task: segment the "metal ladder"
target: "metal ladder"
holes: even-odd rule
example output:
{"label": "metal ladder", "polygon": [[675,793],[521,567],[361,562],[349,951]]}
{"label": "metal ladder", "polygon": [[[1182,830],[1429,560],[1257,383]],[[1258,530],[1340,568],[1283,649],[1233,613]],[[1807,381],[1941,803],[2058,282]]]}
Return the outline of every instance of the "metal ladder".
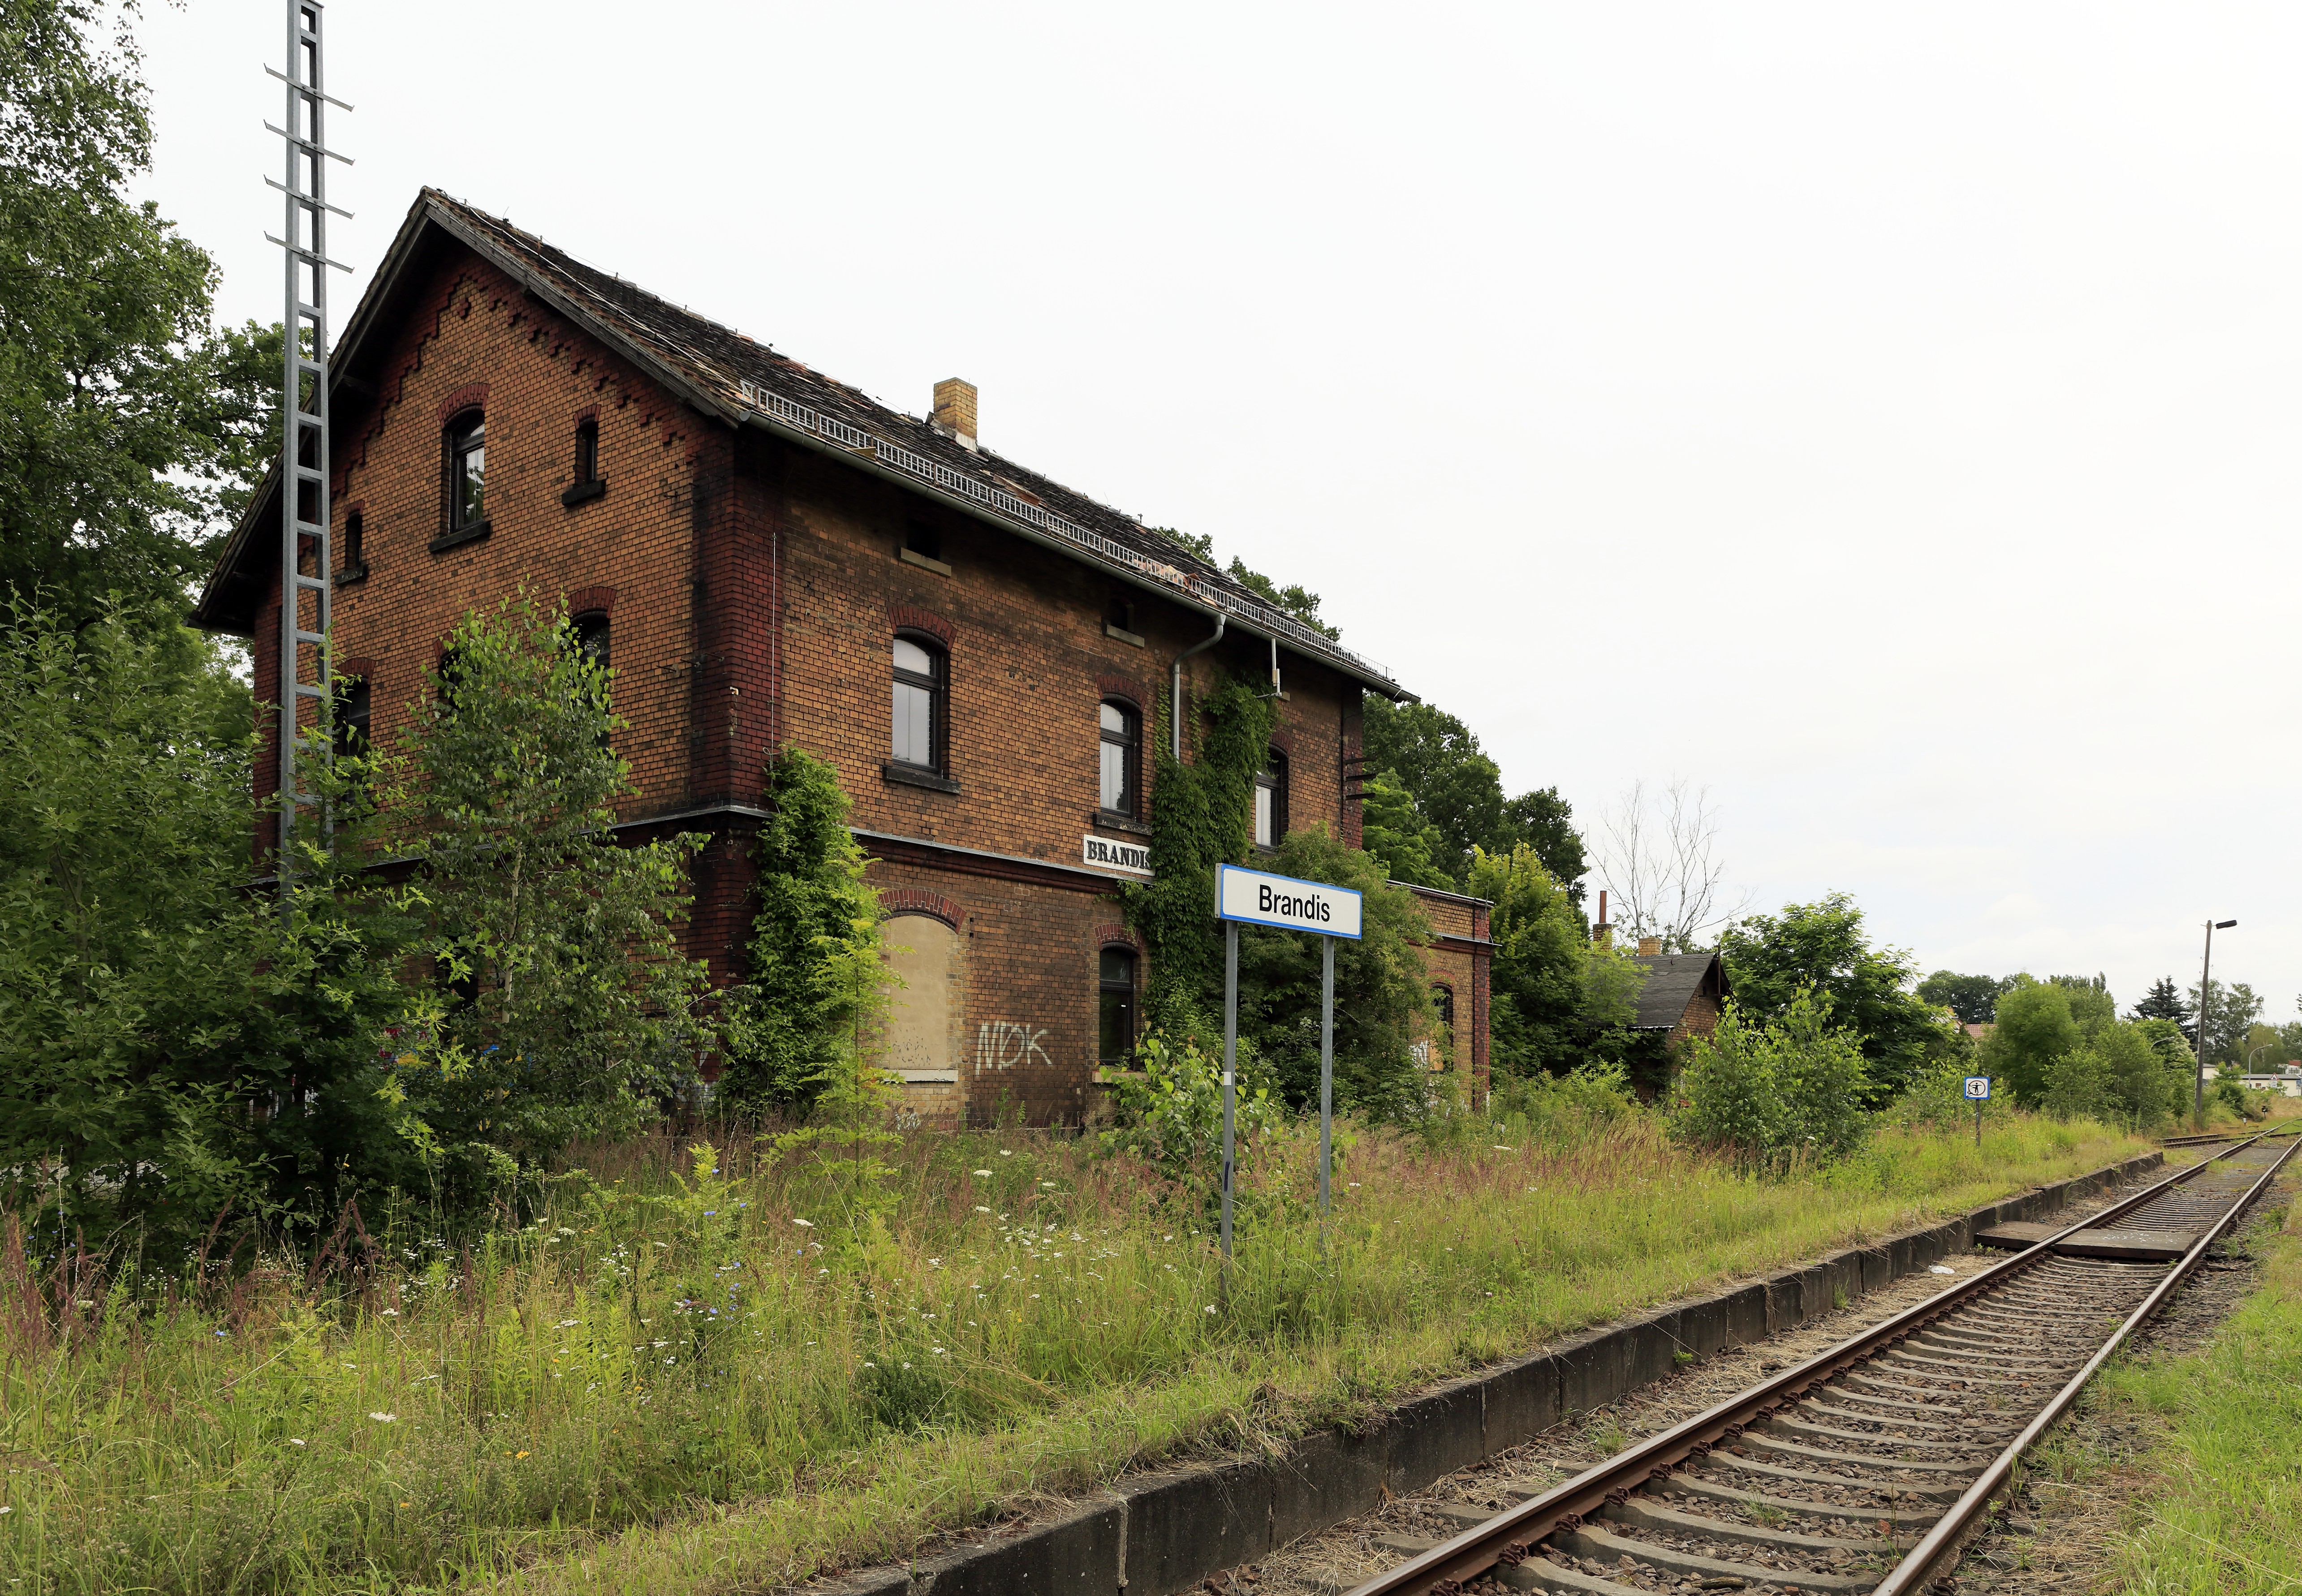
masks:
{"label": "metal ladder", "polygon": [[[285,269],[281,468],[281,603],[277,694],[280,814],[276,869],[283,902],[290,886],[290,845],[299,810],[318,806],[323,836],[333,828],[318,795],[303,790],[298,777],[298,739],[305,701],[313,702],[323,760],[332,759],[333,701],[329,646],[332,609],[327,271],[351,269],[326,256],[326,217],[352,215],[326,199],[326,162],[349,160],[325,147],[325,107],[353,108],[325,93],[322,0],[287,0],[287,72],[265,69],[286,86],[286,127],[265,126],[284,139],[287,181],[265,181],[284,195],[284,238],[265,235],[283,248]],[[303,572],[307,553],[314,574]]]}

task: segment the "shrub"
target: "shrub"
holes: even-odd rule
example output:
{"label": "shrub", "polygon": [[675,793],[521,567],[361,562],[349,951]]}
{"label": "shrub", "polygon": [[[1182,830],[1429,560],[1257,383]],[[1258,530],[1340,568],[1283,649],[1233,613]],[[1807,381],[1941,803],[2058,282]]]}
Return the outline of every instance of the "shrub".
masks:
{"label": "shrub", "polygon": [[1850,1030],[1831,1025],[1829,1002],[1811,989],[1803,989],[1771,1021],[1753,1021],[1731,1002],[1713,1037],[1697,1038],[1670,1116],[1671,1132],[1684,1141],[1729,1152],[1745,1166],[1777,1174],[1804,1161],[1835,1161],[1863,1145],[1872,1121],[1861,1106],[1867,1080],[1860,1038]]}

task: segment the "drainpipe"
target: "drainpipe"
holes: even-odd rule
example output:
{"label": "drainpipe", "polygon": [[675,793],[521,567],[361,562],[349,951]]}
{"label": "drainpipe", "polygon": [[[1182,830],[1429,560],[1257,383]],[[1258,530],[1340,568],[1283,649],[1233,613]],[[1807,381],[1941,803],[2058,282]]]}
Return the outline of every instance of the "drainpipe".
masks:
{"label": "drainpipe", "polygon": [[1172,755],[1179,764],[1183,755],[1182,722],[1182,665],[1184,660],[1213,646],[1224,636],[1227,617],[1219,612],[1215,618],[1215,630],[1206,639],[1178,654],[1171,665],[1171,727]]}

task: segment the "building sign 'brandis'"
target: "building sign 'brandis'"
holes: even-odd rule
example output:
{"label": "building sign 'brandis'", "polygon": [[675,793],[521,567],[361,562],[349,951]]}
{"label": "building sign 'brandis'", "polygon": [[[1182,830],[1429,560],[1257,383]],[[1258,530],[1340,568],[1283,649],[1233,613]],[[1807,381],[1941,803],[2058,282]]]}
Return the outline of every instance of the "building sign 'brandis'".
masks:
{"label": "building sign 'brandis'", "polygon": [[1147,846],[1115,842],[1092,836],[1083,836],[1082,861],[1086,865],[1147,878],[1154,875]]}

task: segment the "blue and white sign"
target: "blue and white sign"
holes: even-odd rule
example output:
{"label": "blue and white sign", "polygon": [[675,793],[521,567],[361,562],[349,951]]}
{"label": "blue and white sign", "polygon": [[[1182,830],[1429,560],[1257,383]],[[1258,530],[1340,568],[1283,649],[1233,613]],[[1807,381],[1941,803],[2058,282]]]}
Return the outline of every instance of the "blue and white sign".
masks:
{"label": "blue and white sign", "polygon": [[1363,896],[1357,890],[1288,878],[1224,864],[1217,867],[1215,914],[1219,919],[1312,932],[1357,940],[1362,937]]}
{"label": "blue and white sign", "polygon": [[1964,1096],[1967,1099],[1981,1102],[1990,1097],[1990,1078],[1984,1076],[1970,1076],[1963,1079]]}

